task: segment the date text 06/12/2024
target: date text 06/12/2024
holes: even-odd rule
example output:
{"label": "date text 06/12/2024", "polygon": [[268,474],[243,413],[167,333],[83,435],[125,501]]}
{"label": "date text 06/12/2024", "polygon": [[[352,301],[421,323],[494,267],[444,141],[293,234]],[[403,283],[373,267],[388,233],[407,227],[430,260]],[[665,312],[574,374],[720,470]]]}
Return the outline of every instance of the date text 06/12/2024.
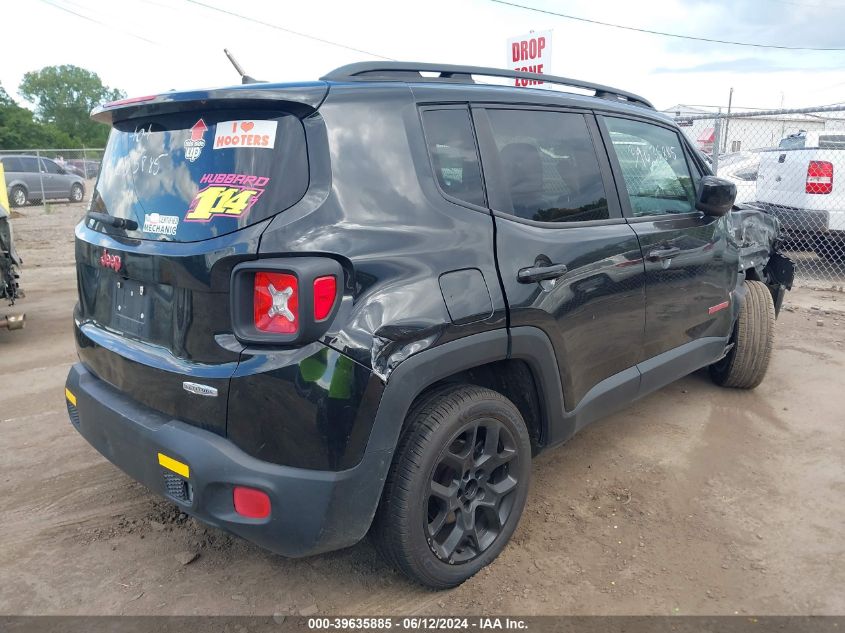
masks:
{"label": "date text 06/12/2024", "polygon": [[462,617],[415,617],[395,618],[387,617],[327,618],[308,618],[307,625],[309,630],[334,630],[339,629],[378,630],[389,630],[394,628],[402,630],[456,630],[463,631],[475,629],[480,630],[524,630],[528,628],[525,620],[517,618],[487,617],[468,618]]}

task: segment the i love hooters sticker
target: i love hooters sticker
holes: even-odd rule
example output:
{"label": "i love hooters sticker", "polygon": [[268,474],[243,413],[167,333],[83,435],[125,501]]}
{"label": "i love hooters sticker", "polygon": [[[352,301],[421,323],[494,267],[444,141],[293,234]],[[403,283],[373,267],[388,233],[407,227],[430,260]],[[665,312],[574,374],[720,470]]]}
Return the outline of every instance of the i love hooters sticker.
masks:
{"label": "i love hooters sticker", "polygon": [[215,133],[213,149],[250,148],[273,148],[275,143],[277,122],[266,120],[240,120],[236,121],[225,121],[217,123]]}

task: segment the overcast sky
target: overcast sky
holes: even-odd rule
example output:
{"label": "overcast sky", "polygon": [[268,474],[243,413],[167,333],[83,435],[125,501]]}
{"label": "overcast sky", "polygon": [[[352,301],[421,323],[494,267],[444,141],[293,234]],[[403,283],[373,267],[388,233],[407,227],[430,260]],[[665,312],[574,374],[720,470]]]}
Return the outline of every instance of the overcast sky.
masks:
{"label": "overcast sky", "polygon": [[[646,34],[589,24],[481,0],[427,0],[415,3],[396,0],[317,1],[201,0],[205,4],[300,33],[394,59],[506,67],[506,39],[533,30],[553,30],[552,66],[548,72],[610,85],[646,96],[660,109],[677,104],[727,105],[728,90],[734,87],[734,107],[800,107],[845,102],[845,51],[807,52],[715,44]],[[238,77],[221,50],[229,47],[251,76],[276,81],[316,79],[330,69],[347,63],[378,58],[252,22],[184,0],[13,0],[4,3],[3,33],[0,37],[0,83],[15,97],[23,73],[49,65],[74,64],[97,72],[107,85],[125,90],[131,96],[180,89],[237,84]],[[845,47],[845,0],[513,0],[517,3],[595,20],[698,37],[797,47]]]}

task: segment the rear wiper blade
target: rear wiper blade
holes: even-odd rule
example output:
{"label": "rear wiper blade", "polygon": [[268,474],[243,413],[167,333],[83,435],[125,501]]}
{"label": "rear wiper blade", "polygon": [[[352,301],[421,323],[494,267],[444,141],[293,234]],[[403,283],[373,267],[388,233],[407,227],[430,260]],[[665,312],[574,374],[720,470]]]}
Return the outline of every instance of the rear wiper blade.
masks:
{"label": "rear wiper blade", "polygon": [[138,228],[138,224],[135,220],[121,218],[108,215],[108,214],[91,211],[87,212],[85,217],[92,219],[115,228],[130,230],[135,230]]}

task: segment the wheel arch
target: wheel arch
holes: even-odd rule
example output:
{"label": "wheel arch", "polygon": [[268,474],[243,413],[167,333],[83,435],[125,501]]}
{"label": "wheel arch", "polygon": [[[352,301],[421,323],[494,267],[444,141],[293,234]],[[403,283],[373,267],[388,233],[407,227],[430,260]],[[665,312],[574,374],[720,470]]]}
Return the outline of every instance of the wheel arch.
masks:
{"label": "wheel arch", "polygon": [[534,449],[538,451],[548,442],[550,422],[564,417],[563,400],[557,363],[550,341],[545,333],[535,327],[520,327],[509,330],[499,329],[467,336],[424,351],[410,357],[397,366],[389,376],[380,402],[367,451],[393,451],[397,445],[408,414],[419,399],[443,385],[460,381],[490,388],[506,396],[516,405],[526,422]]}

